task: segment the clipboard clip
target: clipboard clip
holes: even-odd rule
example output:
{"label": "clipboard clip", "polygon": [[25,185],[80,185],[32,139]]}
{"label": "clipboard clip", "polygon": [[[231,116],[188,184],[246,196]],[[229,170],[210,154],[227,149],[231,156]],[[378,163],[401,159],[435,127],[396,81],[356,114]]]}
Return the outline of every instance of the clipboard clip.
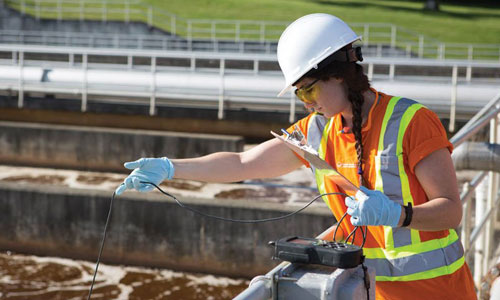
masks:
{"label": "clipboard clip", "polygon": [[303,133],[297,125],[295,125],[292,133],[290,133],[286,130],[285,129],[281,129],[281,130],[286,136],[286,141],[291,143],[297,146],[303,150],[317,156],[318,152],[313,147],[308,144],[304,134]]}

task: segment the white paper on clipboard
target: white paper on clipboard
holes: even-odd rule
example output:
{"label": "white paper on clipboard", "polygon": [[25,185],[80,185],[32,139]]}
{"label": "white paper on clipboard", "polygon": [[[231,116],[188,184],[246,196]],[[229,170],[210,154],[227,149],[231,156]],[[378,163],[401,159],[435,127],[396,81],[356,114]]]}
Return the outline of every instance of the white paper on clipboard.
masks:
{"label": "white paper on clipboard", "polygon": [[284,137],[272,131],[271,132],[272,135],[281,141],[292,150],[307,161],[318,170],[323,170],[325,169],[330,171],[328,177],[330,179],[333,181],[349,195],[354,196],[359,200],[367,197],[359,188],[340,173],[337,170],[324,160],[319,157],[318,153],[307,144],[301,144],[300,141]]}

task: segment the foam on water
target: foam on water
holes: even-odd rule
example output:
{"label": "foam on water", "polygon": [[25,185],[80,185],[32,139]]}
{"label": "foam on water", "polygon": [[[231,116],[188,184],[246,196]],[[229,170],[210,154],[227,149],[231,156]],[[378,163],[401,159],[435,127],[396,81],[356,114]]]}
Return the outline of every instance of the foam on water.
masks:
{"label": "foam on water", "polygon": [[[137,267],[115,266],[100,264],[93,293],[92,299],[230,299],[248,286],[248,281],[210,275],[191,274],[162,269],[152,269]],[[90,262],[53,257],[43,257],[15,254],[5,252],[0,254],[0,299],[86,299],[92,278],[95,264]]]}

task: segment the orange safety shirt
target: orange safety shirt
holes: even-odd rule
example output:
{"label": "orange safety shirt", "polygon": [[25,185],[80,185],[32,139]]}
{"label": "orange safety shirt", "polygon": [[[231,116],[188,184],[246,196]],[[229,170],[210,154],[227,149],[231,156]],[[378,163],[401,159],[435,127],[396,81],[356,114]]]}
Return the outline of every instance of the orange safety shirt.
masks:
{"label": "orange safety shirt", "polygon": [[[446,137],[446,133],[438,117],[433,112],[426,108],[422,108],[416,112],[408,127],[403,139],[403,153],[404,165],[415,206],[429,201],[414,172],[415,167],[419,161],[438,149],[447,148],[451,152],[453,147]],[[454,273],[430,279],[409,281],[378,281],[376,285],[376,299],[476,299],[472,278],[469,267],[465,264]],[[327,150],[325,160],[353,183],[359,185],[359,176],[357,172],[357,157],[354,134],[343,128],[341,114],[333,116],[333,124],[327,140]],[[374,189],[376,177],[375,159],[384,115],[391,96],[381,93],[370,109],[368,119],[362,128],[363,158],[363,178],[365,186],[370,189]],[[383,226],[368,226],[367,240],[364,247],[384,248],[385,242]],[[336,219],[340,219],[347,209],[342,196],[329,196],[326,200]],[[440,231],[419,231],[421,241],[443,238],[449,234],[447,230]],[[305,135],[307,135],[309,120],[313,113],[289,127],[288,131],[292,133],[294,126],[298,126]],[[344,238],[354,229],[348,216],[340,225]],[[342,191],[331,181],[325,177],[325,185],[328,192]],[[361,246],[362,238],[360,232],[356,237],[356,244]],[[308,162],[298,156],[308,168]]]}

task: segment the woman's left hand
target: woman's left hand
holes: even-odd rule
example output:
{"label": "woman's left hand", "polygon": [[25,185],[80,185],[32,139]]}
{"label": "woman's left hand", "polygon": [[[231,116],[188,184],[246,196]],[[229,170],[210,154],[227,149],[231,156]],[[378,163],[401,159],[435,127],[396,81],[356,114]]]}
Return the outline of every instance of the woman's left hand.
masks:
{"label": "woman's left hand", "polygon": [[363,186],[359,189],[368,196],[363,199],[356,200],[350,197],[345,197],[345,203],[348,208],[347,212],[351,217],[351,222],[353,226],[376,225],[382,225],[394,227],[398,225],[401,215],[402,206],[399,204],[389,199],[386,195],[379,191],[370,190]]}

